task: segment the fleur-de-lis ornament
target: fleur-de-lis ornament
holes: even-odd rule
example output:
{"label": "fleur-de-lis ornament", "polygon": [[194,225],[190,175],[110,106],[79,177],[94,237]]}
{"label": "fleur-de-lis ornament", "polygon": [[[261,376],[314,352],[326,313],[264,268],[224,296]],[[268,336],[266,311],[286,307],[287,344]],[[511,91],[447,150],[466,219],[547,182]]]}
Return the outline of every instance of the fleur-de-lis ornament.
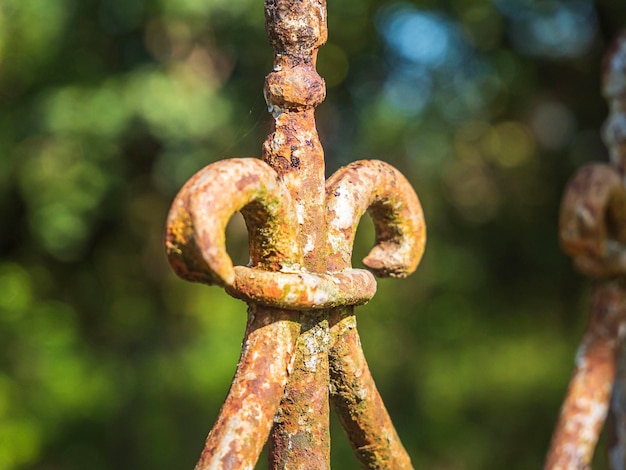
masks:
{"label": "fleur-de-lis ornament", "polygon": [[[326,0],[265,0],[266,31],[275,54],[273,71],[266,77],[264,93],[274,123],[262,150],[262,160],[251,158],[230,159],[211,164],[192,176],[175,198],[167,221],[166,250],[174,271],[184,279],[222,286],[230,295],[248,302],[248,320],[240,360],[229,392],[195,469],[252,469],[268,437],[271,469],[318,469],[330,468],[329,405],[333,405],[364,468],[412,469],[409,458],[396,433],[365,361],[356,327],[354,306],[366,303],[376,292],[376,276],[405,277],[416,269],[425,248],[425,226],[421,205],[409,182],[395,169],[382,161],[358,161],[341,169],[325,182],[323,150],[315,127],[314,110],[325,98],[325,83],[315,69],[318,48],[326,42]],[[248,228],[250,260],[249,266],[234,266],[225,249],[225,228],[233,213],[241,212]],[[354,238],[359,219],[367,211],[373,217],[377,243],[363,262],[369,270],[352,269],[351,261]]]}

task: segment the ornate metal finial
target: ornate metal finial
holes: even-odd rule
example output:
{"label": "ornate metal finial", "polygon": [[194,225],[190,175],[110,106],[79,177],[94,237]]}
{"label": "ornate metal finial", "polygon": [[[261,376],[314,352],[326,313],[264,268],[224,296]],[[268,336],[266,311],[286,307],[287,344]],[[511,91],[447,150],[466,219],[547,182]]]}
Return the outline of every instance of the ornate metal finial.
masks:
{"label": "ornate metal finial", "polygon": [[[399,440],[372,379],[361,348],[353,308],[367,302],[375,294],[376,284],[371,272],[351,268],[352,245],[359,218],[368,210],[375,222],[376,244],[363,263],[376,275],[403,277],[415,271],[424,250],[425,226],[420,203],[409,183],[396,169],[380,161],[359,161],[339,170],[327,183],[324,179],[324,157],[315,126],[314,109],[325,99],[325,83],[315,70],[317,50],[326,40],[326,0],[265,0],[266,31],[275,53],[274,69],[266,78],[264,93],[274,124],[263,146],[263,159],[231,159],[209,165],[192,177],[175,197],[167,222],[166,249],[172,268],[184,279],[223,286],[228,293],[249,303],[248,322],[237,372],[216,423],[209,435],[196,469],[252,469],[269,435],[271,468],[329,468],[329,395],[362,465],[373,468],[411,469],[410,459]],[[250,265],[234,266],[225,249],[225,228],[230,217],[241,210],[249,233]]]}
{"label": "ornate metal finial", "polygon": [[624,468],[626,443],[626,414],[623,403],[626,398],[626,357],[621,357],[626,333],[626,190],[624,184],[626,129],[626,35],[622,34],[609,51],[605,59],[603,91],[610,105],[610,113],[604,128],[604,139],[611,155],[611,164],[592,163],[580,169],[569,183],[562,202],[560,224],[560,237],[564,251],[573,257],[576,268],[594,280],[591,316],[576,359],[576,365],[554,434],[545,466],[545,470],[570,469],[589,469],[598,438],[610,407],[616,422],[616,440],[611,449],[611,469]]}

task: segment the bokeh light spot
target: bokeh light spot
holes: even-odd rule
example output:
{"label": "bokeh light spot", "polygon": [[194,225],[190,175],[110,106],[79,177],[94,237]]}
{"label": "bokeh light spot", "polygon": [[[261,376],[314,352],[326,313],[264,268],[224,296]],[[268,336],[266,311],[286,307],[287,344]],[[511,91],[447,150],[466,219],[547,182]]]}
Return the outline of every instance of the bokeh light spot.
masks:
{"label": "bokeh light spot", "polygon": [[530,2],[522,0],[498,0],[494,3],[502,13],[507,16],[511,23],[510,35],[514,46],[518,51],[529,55],[559,58],[572,58],[579,57],[587,53],[593,42],[597,28],[597,20],[592,3],[588,0],[572,0],[560,2],[551,1],[541,2]]}
{"label": "bokeh light spot", "polygon": [[518,166],[528,161],[533,154],[535,149],[534,140],[532,134],[526,125],[515,121],[499,123],[490,129],[484,141],[485,150],[488,156],[501,166],[509,168]]}
{"label": "bokeh light spot", "polygon": [[451,46],[448,27],[441,17],[434,14],[406,8],[398,10],[389,15],[384,24],[383,32],[390,46],[403,57],[413,62],[432,67],[436,67],[444,62]]}
{"label": "bokeh light spot", "polygon": [[3,292],[0,296],[0,314],[5,320],[10,319],[17,319],[30,306],[32,299],[32,289],[30,279],[26,271],[22,268],[13,264],[2,264],[0,267],[0,292]]}
{"label": "bokeh light spot", "polygon": [[537,141],[546,148],[552,150],[558,150],[563,148],[570,142],[573,137],[576,125],[572,111],[561,102],[554,100],[545,100],[538,104],[532,112],[530,122],[531,127]]}

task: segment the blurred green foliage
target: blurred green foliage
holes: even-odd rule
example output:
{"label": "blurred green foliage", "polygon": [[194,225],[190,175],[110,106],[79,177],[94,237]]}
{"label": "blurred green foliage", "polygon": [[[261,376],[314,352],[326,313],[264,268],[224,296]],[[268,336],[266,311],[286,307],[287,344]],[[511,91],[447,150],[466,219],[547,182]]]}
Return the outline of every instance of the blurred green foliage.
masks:
{"label": "blurred green foliage", "polygon": [[[148,469],[192,468],[228,388],[236,364],[245,322],[245,306],[217,289],[185,283],[172,275],[163,253],[162,234],[169,203],[185,181],[202,166],[222,158],[258,154],[269,124],[261,89],[273,56],[265,38],[262,0],[3,0],[0,4],[0,436],[0,469]],[[559,199],[568,176],[585,161],[607,159],[598,132],[607,110],[599,91],[600,60],[608,42],[626,22],[626,4],[609,0],[462,0],[434,1],[329,0],[329,43],[320,51],[319,70],[328,82],[328,98],[316,113],[330,171],[359,158],[381,158],[401,168],[418,190],[430,227],[427,253],[417,273],[407,280],[382,280],[373,302],[359,310],[360,328],[369,362],[397,428],[417,467],[433,469],[527,469],[540,467],[567,383],[588,310],[588,282],[578,277],[559,250],[556,233]],[[229,226],[229,250],[239,263],[246,263],[246,236],[239,218]],[[355,469],[356,463],[335,421],[333,466]],[[356,243],[355,265],[371,245],[372,224],[364,220]]]}

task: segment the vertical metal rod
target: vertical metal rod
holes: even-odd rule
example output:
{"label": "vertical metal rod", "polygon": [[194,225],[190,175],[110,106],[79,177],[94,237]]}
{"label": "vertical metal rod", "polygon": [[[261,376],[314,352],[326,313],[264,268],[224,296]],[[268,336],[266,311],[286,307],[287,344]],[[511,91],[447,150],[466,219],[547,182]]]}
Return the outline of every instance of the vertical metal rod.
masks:
{"label": "vertical metal rod", "polygon": [[[611,163],[619,170],[622,176],[626,173],[626,42],[626,33],[623,33],[614,43],[605,58],[603,74],[603,93],[609,104],[610,111],[609,116],[603,130],[603,139],[609,150]],[[608,424],[609,428],[608,453],[609,469],[614,470],[626,470],[626,352],[622,345],[622,351],[618,359],[617,369],[609,411],[609,417]],[[623,224],[615,236],[622,245],[626,242],[626,224]],[[626,210],[623,206],[612,211],[622,213],[621,218]]]}
{"label": "vertical metal rod", "polygon": [[[269,108],[274,117],[273,128],[263,146],[263,160],[273,167],[292,194],[299,225],[298,243],[303,252],[305,270],[316,273],[326,273],[325,252],[326,229],[324,208],[325,186],[324,153],[315,127],[314,110],[325,98],[325,83],[315,70],[318,49],[327,39],[326,0],[265,0],[266,31],[275,54],[273,71],[266,78],[264,93]],[[324,469],[330,466],[329,408],[328,395],[328,355],[329,333],[327,312],[318,310],[300,313],[301,333],[296,345],[294,361],[290,370],[290,377],[270,438],[270,467],[276,469],[307,468]]]}
{"label": "vertical metal rod", "polygon": [[577,355],[575,371],[562,407],[560,417],[554,432],[551,448],[545,464],[545,470],[582,470],[590,468],[593,453],[608,411],[610,396],[615,376],[617,359],[620,353],[626,327],[626,295],[621,284],[616,281],[598,283],[594,288],[590,320]]}
{"label": "vertical metal rod", "polygon": [[609,103],[610,113],[604,127],[604,141],[609,149],[611,164],[590,164],[580,169],[569,184],[561,205],[560,234],[563,250],[573,257],[577,269],[595,279],[590,320],[577,356],[576,365],[554,434],[545,465],[546,470],[590,468],[595,448],[603,425],[611,406],[609,462],[613,470],[624,468],[626,416],[623,408],[626,359],[622,352],[626,329],[626,192],[624,184],[626,155],[626,35],[621,35],[606,55],[603,82],[603,92]]}
{"label": "vertical metal rod", "polygon": [[609,408],[608,425],[609,430],[607,451],[608,455],[609,468],[612,470],[622,470],[626,469],[626,369],[626,349],[622,343],[620,358],[619,356],[615,379],[613,385],[613,390]]}
{"label": "vertical metal rod", "polygon": [[328,393],[328,323],[327,314],[318,312],[301,312],[300,319],[302,330],[297,342],[295,355],[284,397],[281,402],[269,440],[269,456],[270,468],[279,469],[321,469],[330,468],[329,402]]}

